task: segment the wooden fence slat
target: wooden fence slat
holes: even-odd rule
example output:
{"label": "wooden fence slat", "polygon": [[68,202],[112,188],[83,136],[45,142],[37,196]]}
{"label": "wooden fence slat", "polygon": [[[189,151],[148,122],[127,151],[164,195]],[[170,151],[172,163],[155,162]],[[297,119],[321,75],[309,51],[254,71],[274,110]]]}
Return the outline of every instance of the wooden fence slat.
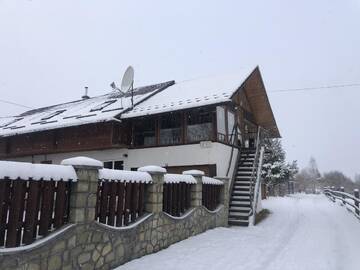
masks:
{"label": "wooden fence slat", "polygon": [[21,241],[20,236],[21,238],[22,224],[23,214],[24,200],[24,196],[26,185],[26,181],[18,180],[13,182],[11,193],[11,197],[9,213],[8,230],[7,229],[6,246],[7,248],[14,247],[18,246]]}
{"label": "wooden fence slat", "polygon": [[163,211],[165,212],[169,212],[167,211],[168,205],[168,186],[165,182],[163,185]]}
{"label": "wooden fence slat", "polygon": [[105,181],[101,183],[101,194],[100,209],[99,222],[106,224],[108,205],[108,199],[109,191],[110,185],[109,187],[110,182],[107,182]]}
{"label": "wooden fence slat", "polygon": [[98,185],[96,197],[95,216],[95,220],[98,221],[99,221],[100,210],[101,200],[101,196],[102,196],[101,192],[102,186],[100,181],[99,180]]}
{"label": "wooden fence slat", "polygon": [[133,183],[126,183],[125,192],[125,211],[124,220],[124,224],[126,227],[129,223],[130,210],[131,204],[132,185],[132,184]]}
{"label": "wooden fence slat", "polygon": [[176,216],[177,210],[177,199],[176,184],[171,184],[172,194],[172,199],[171,206],[172,204],[171,211],[171,215]]}
{"label": "wooden fence slat", "polygon": [[10,200],[10,189],[11,181],[9,180],[1,180],[0,183],[0,246],[4,246],[5,235],[7,224],[7,218]]}
{"label": "wooden fence slat", "polygon": [[53,181],[43,181],[42,184],[43,185],[42,192],[41,212],[40,215],[39,235],[46,236],[49,232],[50,227],[51,229],[52,221],[53,208],[54,200],[54,196],[55,182]]}
{"label": "wooden fence slat", "polygon": [[117,182],[117,195],[118,197],[116,215],[116,225],[117,227],[121,227],[123,225],[124,207],[124,194],[125,188],[124,183],[119,182],[118,184]]}
{"label": "wooden fence slat", "polygon": [[25,219],[24,229],[23,242],[27,245],[32,243],[35,241],[37,232],[38,217],[39,209],[39,202],[41,181],[30,181],[29,185],[28,196],[26,204],[26,208]]}
{"label": "wooden fence slat", "polygon": [[139,192],[139,202],[138,200],[139,207],[139,217],[143,215],[144,209],[144,203],[145,187],[145,183],[140,183]]}
{"label": "wooden fence slat", "polygon": [[54,219],[54,227],[55,229],[59,228],[64,224],[64,220],[66,209],[66,182],[62,181],[58,181],[57,183],[56,194],[55,208]]}
{"label": "wooden fence slat", "polygon": [[116,200],[117,192],[117,188],[116,190],[117,185],[115,181],[113,181],[109,183],[110,187],[109,200],[109,212],[107,224],[111,226],[114,226],[115,222]]}
{"label": "wooden fence slat", "polygon": [[131,222],[133,222],[136,220],[138,211],[138,204],[139,188],[139,184],[137,183],[132,183],[132,188],[131,201],[130,210],[131,218]]}

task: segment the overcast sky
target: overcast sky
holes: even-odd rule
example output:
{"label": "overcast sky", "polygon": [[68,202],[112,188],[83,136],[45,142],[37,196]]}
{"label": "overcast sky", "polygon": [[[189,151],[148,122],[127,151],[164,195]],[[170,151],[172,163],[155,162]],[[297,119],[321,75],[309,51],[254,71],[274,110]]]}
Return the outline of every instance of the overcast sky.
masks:
{"label": "overcast sky", "polygon": [[[288,160],[298,159],[300,166],[306,166],[311,155],[315,157],[321,171],[341,170],[352,177],[356,172],[360,173],[360,86],[301,92],[270,92],[273,90],[312,87],[343,84],[360,83],[360,0],[319,0],[285,1],[275,0],[253,1],[119,1],[63,0],[59,1],[39,0],[0,0],[0,99],[16,102],[32,107],[38,107],[78,99],[83,93],[83,87],[88,85],[91,97],[111,91],[109,85],[112,81],[119,81],[126,67],[131,64],[135,69],[135,85],[141,85],[174,79],[178,81],[203,76],[233,72],[244,66],[259,65],[261,70],[275,116],[282,136]],[[21,113],[25,109],[0,102],[0,116]]]}

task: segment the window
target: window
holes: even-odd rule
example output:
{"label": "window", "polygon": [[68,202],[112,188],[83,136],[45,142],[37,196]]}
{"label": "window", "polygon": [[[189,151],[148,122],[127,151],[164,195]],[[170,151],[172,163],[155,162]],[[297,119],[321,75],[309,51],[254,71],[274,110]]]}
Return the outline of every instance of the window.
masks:
{"label": "window", "polygon": [[118,170],[122,170],[124,169],[123,162],[124,161],[107,161],[103,163],[104,168]]}
{"label": "window", "polygon": [[163,145],[168,145],[177,144],[181,143],[181,114],[179,113],[171,113],[161,117],[160,122],[160,144]]}
{"label": "window", "polygon": [[226,134],[225,121],[225,108],[220,106],[219,105],[216,109],[217,113],[217,129],[218,137],[219,141],[225,141]]}
{"label": "window", "polygon": [[155,119],[151,118],[149,118],[145,119],[137,120],[134,124],[134,145],[137,146],[150,146],[155,145],[156,141],[155,130],[156,125],[155,123]]}
{"label": "window", "polygon": [[41,118],[41,120],[47,120],[52,118],[60,114],[61,114],[67,110],[59,110],[51,113],[45,117]]}
{"label": "window", "polygon": [[106,107],[116,102],[118,100],[109,100],[107,101],[106,101],[96,106],[92,109],[91,108],[91,112],[98,111],[100,111]]}
{"label": "window", "polygon": [[229,143],[233,144],[235,137],[234,139],[235,133],[235,117],[233,112],[229,111],[228,111],[227,115],[228,123],[228,139]]}
{"label": "window", "polygon": [[203,109],[198,109],[188,112],[187,117],[187,141],[190,142],[197,142],[201,141],[210,140],[212,139],[212,135],[213,129],[211,112],[207,111]]}

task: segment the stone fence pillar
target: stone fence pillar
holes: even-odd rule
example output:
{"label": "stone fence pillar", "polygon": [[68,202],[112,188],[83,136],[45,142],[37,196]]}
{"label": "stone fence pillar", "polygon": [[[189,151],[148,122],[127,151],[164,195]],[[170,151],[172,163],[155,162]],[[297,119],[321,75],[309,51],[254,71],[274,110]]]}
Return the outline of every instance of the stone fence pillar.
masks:
{"label": "stone fence pillar", "polygon": [[229,177],[224,177],[216,176],[214,178],[223,182],[224,183],[221,190],[220,200],[223,205],[228,208],[229,206],[229,193],[230,195],[229,186]]}
{"label": "stone fence pillar", "polygon": [[94,221],[95,217],[97,194],[99,175],[98,170],[103,167],[103,163],[94,159],[82,157],[77,157],[68,159],[62,161],[61,165],[69,165],[73,166],[76,172],[78,178],[77,182],[73,183],[71,188],[70,203],[70,213],[69,222],[74,223],[86,223]]}
{"label": "stone fence pillar", "polygon": [[159,213],[163,211],[163,190],[164,176],[167,172],[165,168],[160,167],[156,166],[146,166],[138,169],[138,171],[145,172],[149,173],[151,175],[153,183],[149,185],[148,185],[147,189],[145,193],[145,210],[150,213]]}
{"label": "stone fence pillar", "polygon": [[183,174],[186,175],[192,175],[195,179],[197,183],[196,185],[191,185],[191,207],[198,207],[202,206],[202,176],[203,176],[206,174],[202,171],[198,170],[190,170],[188,171],[184,171]]}

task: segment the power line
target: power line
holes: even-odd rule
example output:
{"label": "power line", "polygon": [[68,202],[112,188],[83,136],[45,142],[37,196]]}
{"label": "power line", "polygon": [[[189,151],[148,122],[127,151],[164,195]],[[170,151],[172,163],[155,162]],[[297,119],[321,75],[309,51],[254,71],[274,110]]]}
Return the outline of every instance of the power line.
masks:
{"label": "power line", "polygon": [[285,89],[281,89],[273,90],[269,91],[269,93],[273,93],[288,92],[307,91],[319,90],[326,89],[340,88],[353,87],[360,86],[360,83],[354,83],[350,84],[345,84],[335,85],[321,86],[315,87],[299,88]]}
{"label": "power line", "polygon": [[33,109],[34,108],[21,104],[10,101],[0,99],[0,102],[12,105],[21,107],[29,109]]}

